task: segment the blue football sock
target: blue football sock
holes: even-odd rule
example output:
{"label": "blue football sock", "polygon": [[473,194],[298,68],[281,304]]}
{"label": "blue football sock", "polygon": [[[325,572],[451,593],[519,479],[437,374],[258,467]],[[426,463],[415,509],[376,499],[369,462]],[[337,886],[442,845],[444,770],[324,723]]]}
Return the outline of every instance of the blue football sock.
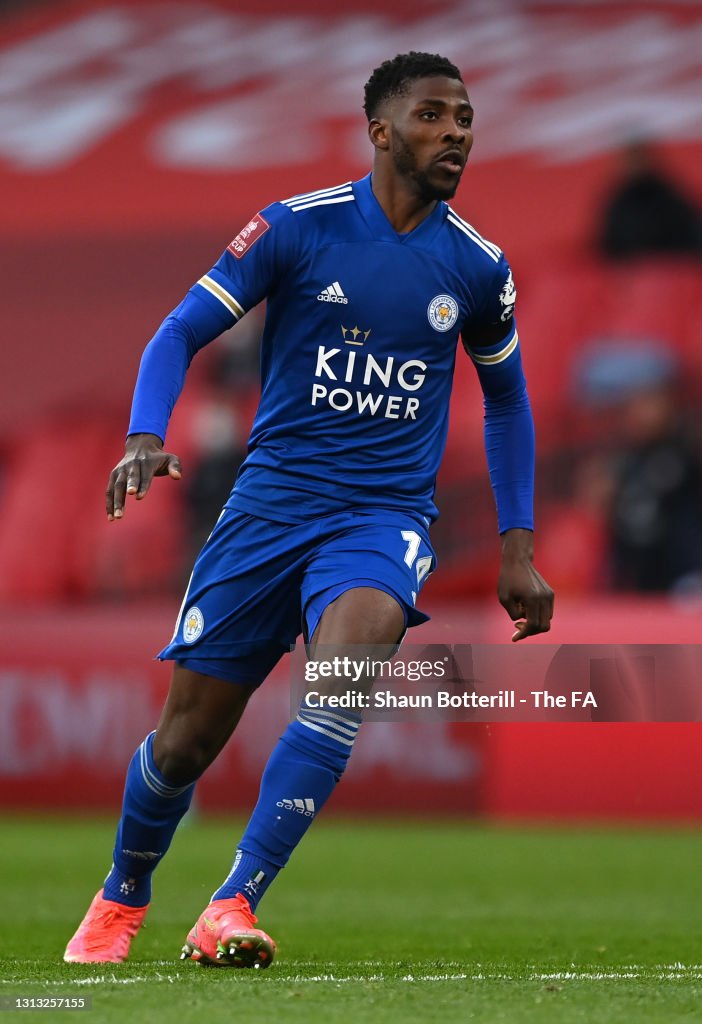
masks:
{"label": "blue football sock", "polygon": [[128,767],[124,792],[122,814],[117,831],[112,868],[104,883],[104,898],[130,906],[140,907],[150,902],[152,874],[169,847],[177,826],[189,807],[196,783],[179,787],[172,785],[160,772],[154,763],[152,750],[154,733],[151,733],[137,750]]}
{"label": "blue football sock", "polygon": [[258,801],[239,845],[232,870],[224,883],[213,895],[212,900],[230,898],[242,893],[254,910],[268,887],[285,864],[339,781],[348,760],[361,720],[359,716],[340,711],[312,710],[305,708],[300,711],[296,720],[290,723],[273,750],[263,774]]}

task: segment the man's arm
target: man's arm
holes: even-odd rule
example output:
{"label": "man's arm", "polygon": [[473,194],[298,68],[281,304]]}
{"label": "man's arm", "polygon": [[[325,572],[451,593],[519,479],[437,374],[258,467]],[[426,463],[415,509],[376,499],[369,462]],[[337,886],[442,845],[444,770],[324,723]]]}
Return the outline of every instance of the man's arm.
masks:
{"label": "man's arm", "polygon": [[534,426],[522,367],[518,335],[511,317],[508,322],[484,326],[480,330],[480,344],[464,333],[464,345],[476,368],[483,392],[485,408],[485,443],[489,472],[498,513],[498,528],[502,538],[502,554],[498,582],[498,599],[515,623],[512,641],[549,630],[553,613],[554,593],[533,565],[533,504],[535,453]]}
{"label": "man's arm", "polygon": [[145,496],[154,476],[168,476],[178,480],[183,472],[177,457],[162,451],[170,415],[183,386],[187,370],[195,353],[229,328],[270,293],[276,282],[299,260],[301,243],[299,226],[292,211],[283,204],[275,203],[254,217],[233,240],[212,269],[195,283],[183,301],[164,321],[144,351],[134,394],[125,455],[111,473],[106,495],[107,515],[110,521],[122,518],[126,494],[134,494],[138,500]]}
{"label": "man's arm", "polygon": [[163,322],[147,346],[142,357],[134,395],[129,429],[124,456],[111,472],[106,493],[106,510],[108,522],[123,518],[126,495],[135,495],[138,501],[145,497],[154,476],[169,476],[173,479],[181,479],[182,469],[178,456],[162,451],[170,415],[183,386],[187,370],[195,353],[219,335],[234,322],[234,318],[208,306],[191,291],[183,301]]}

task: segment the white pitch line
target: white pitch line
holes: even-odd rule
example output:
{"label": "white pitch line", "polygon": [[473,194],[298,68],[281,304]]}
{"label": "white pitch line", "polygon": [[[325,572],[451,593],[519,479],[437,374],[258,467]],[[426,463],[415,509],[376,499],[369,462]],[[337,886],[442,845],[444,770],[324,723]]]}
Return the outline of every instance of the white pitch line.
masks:
{"label": "white pitch line", "polygon": [[[591,965],[580,970],[573,964],[570,970],[547,972],[535,965],[528,965],[526,975],[487,970],[480,964],[475,964],[475,971],[470,973],[408,974],[399,979],[380,973],[353,975],[338,975],[330,973],[309,976],[301,974],[281,974],[275,970],[269,975],[270,981],[280,984],[337,984],[401,982],[410,984],[421,983],[520,981],[552,982],[557,981],[617,981],[621,980],[680,981],[702,980],[702,964],[687,965],[679,963],[664,965],[623,965],[619,968],[595,968]],[[0,985],[41,987],[45,988],[110,985],[128,985],[157,982],[178,983],[186,981],[192,972],[158,973],[121,977],[114,973],[89,977],[60,980],[39,980],[31,978],[0,979]],[[156,961],[159,966],[170,966],[170,961]],[[379,967],[379,963],[367,961],[366,966]]]}
{"label": "white pitch line", "polygon": [[561,972],[546,974],[530,974],[527,980],[546,981],[573,980],[626,980],[646,978],[653,980],[697,980],[702,979],[702,972],[660,972],[645,971],[635,971]]}
{"label": "white pitch line", "polygon": [[0,984],[10,986],[20,985],[52,988],[57,987],[66,987],[92,985],[115,984],[129,985],[142,982],[165,981],[171,983],[185,980],[185,975],[180,974],[170,975],[163,975],[157,972],[155,975],[122,977],[113,974],[108,976],[104,975],[85,978],[77,978],[69,980],[40,980],[33,978],[0,979]]}

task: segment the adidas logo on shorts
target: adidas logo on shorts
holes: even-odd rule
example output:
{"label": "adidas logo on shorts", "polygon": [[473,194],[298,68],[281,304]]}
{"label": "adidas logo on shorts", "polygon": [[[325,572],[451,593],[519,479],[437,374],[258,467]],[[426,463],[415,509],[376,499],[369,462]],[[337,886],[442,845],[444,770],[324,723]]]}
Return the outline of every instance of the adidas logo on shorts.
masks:
{"label": "adidas logo on shorts", "polygon": [[344,304],[348,304],[348,299],[344,294],[342,289],[338,281],[336,281],[318,294],[317,299],[318,301]]}

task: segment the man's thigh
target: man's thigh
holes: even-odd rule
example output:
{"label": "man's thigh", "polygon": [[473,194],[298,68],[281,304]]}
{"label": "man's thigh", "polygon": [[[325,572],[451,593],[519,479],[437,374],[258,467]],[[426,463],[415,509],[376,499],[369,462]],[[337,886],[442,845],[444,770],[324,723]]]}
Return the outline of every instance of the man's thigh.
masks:
{"label": "man's thigh", "polygon": [[423,585],[436,564],[436,557],[430,542],[427,527],[421,519],[398,512],[383,510],[369,510],[361,512],[342,513],[328,518],[315,550],[307,564],[302,585],[302,606],[306,637],[313,637],[326,609],[346,592],[360,588],[370,588],[383,592],[393,599],[403,611],[405,628],[427,622],[428,616],[415,608],[416,602]]}

